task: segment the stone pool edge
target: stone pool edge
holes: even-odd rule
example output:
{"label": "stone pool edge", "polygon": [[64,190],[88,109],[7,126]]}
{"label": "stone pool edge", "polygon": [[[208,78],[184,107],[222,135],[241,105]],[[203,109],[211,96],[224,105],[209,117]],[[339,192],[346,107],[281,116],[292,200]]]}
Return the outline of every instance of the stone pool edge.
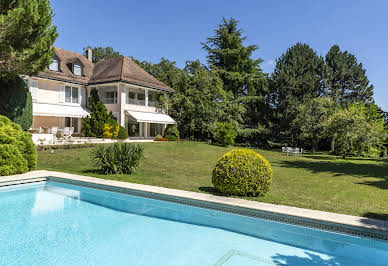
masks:
{"label": "stone pool edge", "polygon": [[112,180],[103,179],[92,177],[45,170],[37,170],[23,174],[11,176],[1,177],[0,182],[0,186],[28,183],[49,180],[81,185],[129,194],[141,196],[194,206],[201,207],[259,218],[330,231],[383,240],[388,240],[388,221],[374,219],[301,208],[253,201],[242,199],[225,197],[195,192],[145,185]]}

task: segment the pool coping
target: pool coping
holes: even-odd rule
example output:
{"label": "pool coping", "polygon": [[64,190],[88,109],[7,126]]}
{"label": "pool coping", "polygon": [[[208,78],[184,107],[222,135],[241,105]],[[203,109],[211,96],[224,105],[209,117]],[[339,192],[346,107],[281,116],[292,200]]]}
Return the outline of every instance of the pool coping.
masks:
{"label": "pool coping", "polygon": [[374,219],[307,209],[301,208],[260,202],[242,199],[219,196],[208,194],[167,188],[126,182],[98,178],[87,176],[77,175],[60,172],[42,170],[38,170],[19,175],[0,177],[0,187],[9,185],[36,182],[50,180],[78,185],[82,185],[94,188],[153,198],[177,203],[206,208],[254,217],[308,227],[359,236],[383,240],[388,240],[388,221]]}

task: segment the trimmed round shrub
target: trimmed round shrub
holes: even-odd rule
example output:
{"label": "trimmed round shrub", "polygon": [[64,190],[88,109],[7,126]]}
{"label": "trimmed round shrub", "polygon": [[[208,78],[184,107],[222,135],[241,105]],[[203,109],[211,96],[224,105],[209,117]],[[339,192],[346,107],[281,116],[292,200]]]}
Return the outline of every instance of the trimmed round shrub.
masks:
{"label": "trimmed round shrub", "polygon": [[28,166],[27,161],[22,155],[20,151],[15,145],[9,144],[3,144],[5,145],[0,145],[0,176],[4,176],[23,173],[28,171]]}
{"label": "trimmed round shrub", "polygon": [[121,140],[128,139],[128,133],[126,129],[124,127],[120,126],[118,133],[117,139],[123,139]]}
{"label": "trimmed round shrub", "polygon": [[0,115],[0,144],[1,148],[0,157],[0,175],[6,175],[19,174],[27,171],[32,170],[36,167],[37,161],[37,152],[35,146],[32,141],[31,135],[28,133],[23,131],[20,125],[12,122],[6,117]]}
{"label": "trimmed round shrub", "polygon": [[117,142],[112,144],[103,144],[97,145],[95,149],[91,153],[91,157],[95,168],[99,169],[105,174],[130,174],[134,172],[138,167],[143,156],[143,146],[133,143]]}
{"label": "trimmed round shrub", "polygon": [[213,171],[212,182],[215,188],[222,193],[226,195],[247,196],[263,196],[269,189],[271,184],[273,172],[269,163],[264,157],[250,149],[235,149],[220,157]]}
{"label": "trimmed round shrub", "polygon": [[176,136],[172,135],[166,135],[166,139],[169,141],[177,141],[178,140]]}
{"label": "trimmed round shrub", "polygon": [[229,123],[217,122],[215,126],[214,133],[214,137],[217,143],[222,144],[220,145],[227,146],[233,144],[235,139],[237,135],[237,132],[233,125],[234,124]]}
{"label": "trimmed round shrub", "polygon": [[167,139],[169,135],[170,136],[175,136],[176,139],[174,140],[178,140],[180,138],[179,131],[176,124],[168,124],[164,132],[164,135]]}
{"label": "trimmed round shrub", "polygon": [[14,122],[20,125],[24,131],[31,127],[33,118],[32,113],[32,98],[27,85],[26,84],[23,79],[18,76],[14,76],[16,77],[0,78],[0,115],[3,115],[9,118]]}

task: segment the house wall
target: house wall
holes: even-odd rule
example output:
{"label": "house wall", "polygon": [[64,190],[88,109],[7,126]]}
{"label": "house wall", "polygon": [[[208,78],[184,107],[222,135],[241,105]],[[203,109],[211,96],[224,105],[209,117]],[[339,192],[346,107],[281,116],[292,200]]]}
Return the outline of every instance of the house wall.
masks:
{"label": "house wall", "polygon": [[[36,92],[34,96],[31,86],[32,83],[29,84],[31,93],[33,94],[33,102],[42,103],[67,105],[86,106],[86,99],[85,86],[81,85],[57,81],[33,77],[29,80],[36,80],[38,87]],[[61,87],[65,86],[79,87],[79,93],[80,103],[69,103],[65,102],[64,96],[61,97]]]}
{"label": "house wall", "polygon": [[60,119],[59,117],[49,116],[33,116],[33,121],[32,128],[34,129],[38,129],[41,127],[51,127],[55,126],[59,127],[60,125]]}

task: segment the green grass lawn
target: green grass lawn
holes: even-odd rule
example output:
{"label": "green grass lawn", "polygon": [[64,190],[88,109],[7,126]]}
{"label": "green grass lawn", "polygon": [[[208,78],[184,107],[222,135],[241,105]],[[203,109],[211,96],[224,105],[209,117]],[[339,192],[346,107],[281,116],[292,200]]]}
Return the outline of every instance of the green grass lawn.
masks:
{"label": "green grass lawn", "polygon": [[[263,197],[246,198],[252,200],[299,207],[388,220],[388,161],[377,159],[354,159],[344,160],[326,154],[306,155],[299,157],[288,156],[276,151],[256,150],[269,160],[274,171],[273,182],[269,192]],[[145,157],[140,167],[136,173],[131,175],[104,175],[96,173],[93,169],[89,154],[92,148],[85,148],[66,150],[56,150],[55,154],[51,154],[47,151],[39,151],[38,169],[51,170],[143,184],[207,193],[216,193],[212,187],[211,175],[217,159],[226,152],[232,149],[232,147],[221,147],[204,143],[188,142],[161,142],[159,143],[144,143]]]}

